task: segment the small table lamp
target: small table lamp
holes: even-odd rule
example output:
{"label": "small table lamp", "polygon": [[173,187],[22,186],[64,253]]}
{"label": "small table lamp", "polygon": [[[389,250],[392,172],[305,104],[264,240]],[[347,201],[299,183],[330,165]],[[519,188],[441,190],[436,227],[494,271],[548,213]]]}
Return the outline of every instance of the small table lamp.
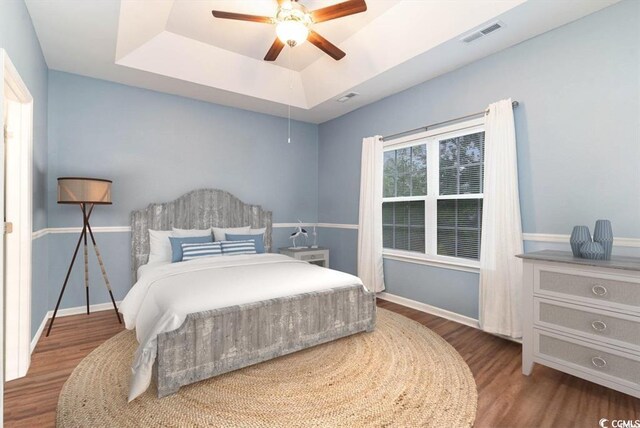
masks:
{"label": "small table lamp", "polygon": [[90,236],[105,282],[119,322],[122,324],[103,262],[90,225],[89,220],[95,205],[112,205],[111,194],[111,180],[80,177],[59,177],[58,182],[58,204],[79,204],[83,217],[83,227],[79,238],[56,305],[46,336],[49,336],[53,324],[73,267],[81,243],[84,242],[84,260],[85,264],[84,277],[86,296],[87,314],[89,314],[89,291],[87,234]]}

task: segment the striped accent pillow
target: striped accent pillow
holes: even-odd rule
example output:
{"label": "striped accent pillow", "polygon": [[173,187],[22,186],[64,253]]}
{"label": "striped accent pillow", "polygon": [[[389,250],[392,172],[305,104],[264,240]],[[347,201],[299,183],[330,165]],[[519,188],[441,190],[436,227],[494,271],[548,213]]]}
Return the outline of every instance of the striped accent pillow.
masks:
{"label": "striped accent pillow", "polygon": [[222,251],[224,255],[254,254],[256,254],[256,249],[255,240],[241,240],[239,241],[219,241],[222,247]]}
{"label": "striped accent pillow", "polygon": [[182,261],[185,261],[197,258],[218,256],[222,256],[222,248],[220,242],[207,242],[205,243],[182,243]]}

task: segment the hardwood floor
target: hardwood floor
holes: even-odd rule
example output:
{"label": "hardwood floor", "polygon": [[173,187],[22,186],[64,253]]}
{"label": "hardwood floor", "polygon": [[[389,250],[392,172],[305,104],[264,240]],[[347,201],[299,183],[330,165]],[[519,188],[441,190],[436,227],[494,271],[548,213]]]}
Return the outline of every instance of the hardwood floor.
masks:
{"label": "hardwood floor", "polygon": [[42,335],[32,355],[32,360],[27,376],[5,383],[4,406],[4,422],[6,427],[55,427],[56,408],[59,393],[65,381],[79,362],[94,349],[106,340],[124,329],[123,325],[118,323],[113,311],[101,311],[86,315],[77,315],[57,318],[48,338]]}
{"label": "hardwood floor", "polygon": [[613,419],[640,419],[640,400],[632,397],[554,370],[546,367],[536,365],[531,376],[521,375],[521,345],[490,335],[479,330],[395,304],[379,300],[378,306],[389,309],[421,323],[442,336],[460,353],[470,367],[477,385],[479,398],[475,427],[598,427],[598,421],[602,418]]}
{"label": "hardwood floor", "polygon": [[[531,377],[523,376],[520,371],[520,345],[447,320],[388,302],[379,300],[378,305],[418,321],[443,337],[463,356],[473,373],[477,384],[479,396],[476,427],[597,427],[601,418],[631,420],[640,419],[640,400],[536,364]],[[28,376],[5,384],[4,410],[5,426],[10,427],[47,427],[55,425],[55,414],[58,396],[65,381],[76,365],[89,353],[107,339],[123,329],[109,310],[92,314],[71,316],[57,319],[49,339],[42,336],[34,352]]]}

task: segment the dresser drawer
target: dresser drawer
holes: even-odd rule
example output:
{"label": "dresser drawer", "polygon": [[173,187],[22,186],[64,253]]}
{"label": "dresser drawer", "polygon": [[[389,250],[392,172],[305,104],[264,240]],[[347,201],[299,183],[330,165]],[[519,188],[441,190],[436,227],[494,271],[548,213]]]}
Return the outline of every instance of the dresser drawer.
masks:
{"label": "dresser drawer", "polygon": [[625,385],[634,389],[640,389],[640,357],[628,354],[574,339],[534,329],[535,345],[535,353],[537,357],[547,359],[591,375]]}
{"label": "dresser drawer", "polygon": [[561,271],[546,267],[540,267],[537,271],[535,289],[535,293],[582,301],[592,304],[599,304],[605,307],[631,308],[634,312],[640,312],[640,283],[635,279],[612,275],[606,276],[594,274],[589,272],[571,271]]}
{"label": "dresser drawer", "polygon": [[538,298],[534,298],[534,321],[536,325],[559,330],[566,333],[572,333],[620,346],[627,347],[633,350],[640,351],[640,317],[628,316],[605,310],[591,308],[573,304]]}

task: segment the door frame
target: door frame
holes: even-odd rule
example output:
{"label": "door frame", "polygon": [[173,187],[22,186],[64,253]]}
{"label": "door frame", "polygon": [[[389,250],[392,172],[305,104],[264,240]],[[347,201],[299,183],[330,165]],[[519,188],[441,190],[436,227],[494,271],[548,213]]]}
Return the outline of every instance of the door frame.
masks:
{"label": "door frame", "polygon": [[[0,121],[4,131],[4,88],[5,82],[17,96],[22,107],[21,115],[20,150],[19,160],[20,164],[19,215],[18,227],[12,231],[19,235],[20,255],[17,290],[13,295],[13,301],[2,302],[2,309],[8,312],[1,317],[0,325],[4,339],[3,365],[5,369],[4,381],[26,376],[31,359],[31,300],[32,278],[32,244],[33,152],[33,97],[4,49],[0,49],[0,107]],[[0,206],[4,211],[4,139],[3,137],[0,167]],[[0,273],[5,294],[4,274],[6,267],[4,253],[4,225],[2,225],[2,249],[0,249]],[[18,326],[7,331],[3,321],[9,315],[18,321]]]}

